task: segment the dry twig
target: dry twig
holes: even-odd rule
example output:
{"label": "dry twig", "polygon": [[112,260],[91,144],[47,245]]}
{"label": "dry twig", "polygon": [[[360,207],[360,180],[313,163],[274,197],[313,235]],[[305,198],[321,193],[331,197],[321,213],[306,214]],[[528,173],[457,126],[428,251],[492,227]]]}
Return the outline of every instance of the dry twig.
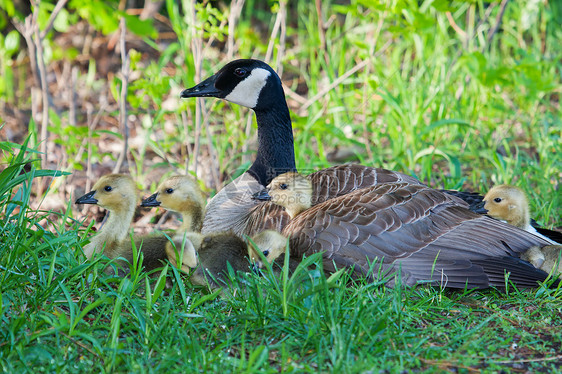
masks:
{"label": "dry twig", "polygon": [[126,33],[126,24],[125,19],[123,16],[120,21],[121,34],[120,41],[120,49],[122,61],[122,67],[121,71],[122,75],[122,80],[120,98],[120,109],[119,120],[123,136],[123,148],[121,152],[112,173],[118,173],[127,155],[128,147],[129,130],[128,128],[127,105],[127,97],[129,73],[130,61],[130,56],[126,49],[125,37]]}
{"label": "dry twig", "polygon": [[[308,101],[299,108],[299,115],[303,116],[310,105],[314,103],[323,96],[336,87],[352,75],[358,71],[362,69],[370,63],[370,59],[366,59],[359,63],[339,77],[328,86],[323,89],[311,98],[307,100]],[[374,58],[381,54],[393,41],[389,41],[372,57]]]}
{"label": "dry twig", "polygon": [[235,28],[240,17],[243,6],[246,0],[232,0],[230,6],[230,13],[228,19],[228,27],[227,48],[226,57],[229,61],[233,58],[234,54],[234,50],[235,44],[234,40],[235,34]]}
{"label": "dry twig", "polygon": [[271,34],[269,41],[267,50],[265,56],[265,61],[269,63],[273,55],[273,51],[278,33],[279,35],[279,44],[275,68],[279,76],[282,76],[283,68],[281,63],[281,59],[284,53],[286,34],[287,0],[283,0],[279,2],[279,9],[275,21]]}

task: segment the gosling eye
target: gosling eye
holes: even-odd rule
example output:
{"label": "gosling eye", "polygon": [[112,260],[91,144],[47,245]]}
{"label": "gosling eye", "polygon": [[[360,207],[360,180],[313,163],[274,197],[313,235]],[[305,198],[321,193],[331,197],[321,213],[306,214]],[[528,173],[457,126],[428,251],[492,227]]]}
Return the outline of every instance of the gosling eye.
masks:
{"label": "gosling eye", "polygon": [[172,188],[167,188],[165,192],[169,194],[172,194],[174,191],[174,189]]}
{"label": "gosling eye", "polygon": [[246,69],[242,68],[237,68],[234,70],[234,74],[237,76],[241,78],[246,76],[248,72]]}
{"label": "gosling eye", "polygon": [[499,203],[502,201],[502,198],[496,197],[494,200],[494,202]]}
{"label": "gosling eye", "polygon": [[264,249],[263,254],[266,258],[269,254],[270,253],[269,250],[265,250]]}
{"label": "gosling eye", "polygon": [[104,189],[107,193],[108,192],[112,191],[112,187],[108,185],[109,186],[105,186]]}
{"label": "gosling eye", "polygon": [[283,183],[279,185],[280,189],[285,190],[288,188],[288,185],[284,183]]}

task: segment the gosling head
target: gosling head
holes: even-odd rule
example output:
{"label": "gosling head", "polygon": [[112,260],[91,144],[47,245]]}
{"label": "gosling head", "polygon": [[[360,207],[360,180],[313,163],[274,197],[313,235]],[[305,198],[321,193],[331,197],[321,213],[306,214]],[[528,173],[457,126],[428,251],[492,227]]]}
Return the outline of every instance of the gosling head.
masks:
{"label": "gosling head", "polygon": [[278,232],[273,230],[266,230],[252,237],[248,247],[248,253],[250,258],[254,263],[256,267],[260,269],[263,268],[263,263],[258,253],[258,252],[262,252],[264,256],[269,263],[273,263],[278,258],[285,253],[287,246],[287,238]]}
{"label": "gosling head", "polygon": [[278,176],[271,181],[267,188],[253,195],[253,198],[259,200],[270,200],[275,204],[284,207],[288,214],[293,218],[303,211],[311,207],[311,202],[313,189],[310,181],[304,176],[294,172],[289,172]]}
{"label": "gosling head", "polygon": [[281,100],[285,100],[280,78],[271,67],[262,61],[250,59],[242,59],[233,61],[227,64],[215,74],[193,87],[182,91],[180,97],[184,98],[197,97],[214,97],[223,99],[256,110],[267,109],[276,104]]}
{"label": "gosling head", "polygon": [[160,206],[163,208],[180,213],[194,209],[202,209],[205,205],[205,197],[196,180],[189,176],[184,176],[176,175],[168,178],[161,183],[158,188],[156,193],[141,201],[141,206],[146,207],[155,207]]}
{"label": "gosling head", "polygon": [[75,203],[78,204],[96,204],[105,209],[112,211],[119,211],[128,210],[137,205],[137,189],[134,181],[129,175],[117,174],[111,174],[104,176],[97,181],[90,192],[78,198]]}
{"label": "gosling head", "polygon": [[526,195],[523,190],[517,187],[508,185],[498,185],[489,190],[483,200],[485,203],[484,208],[488,211],[488,215],[494,218],[503,220],[510,224],[524,229],[528,225],[530,220],[529,205]]}

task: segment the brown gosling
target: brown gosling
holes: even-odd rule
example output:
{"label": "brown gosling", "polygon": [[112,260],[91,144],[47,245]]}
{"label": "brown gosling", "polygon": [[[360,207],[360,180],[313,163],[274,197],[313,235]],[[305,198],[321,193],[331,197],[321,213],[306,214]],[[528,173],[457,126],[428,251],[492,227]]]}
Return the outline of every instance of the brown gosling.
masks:
{"label": "brown gosling", "polygon": [[[196,252],[195,248],[199,248],[203,238],[200,232],[205,210],[206,199],[197,182],[194,178],[184,175],[174,175],[164,180],[158,187],[156,192],[147,198],[142,200],[141,206],[146,207],[161,207],[165,209],[182,214],[182,224],[178,229],[171,243],[166,246],[166,251],[169,261],[177,266],[181,263],[181,269],[186,272],[197,266]],[[178,261],[176,254],[180,254],[183,253],[182,261]]]}
{"label": "brown gosling", "polygon": [[[204,236],[198,233],[186,233],[185,236],[181,235],[177,235],[172,239],[176,248],[181,248],[182,254],[181,269],[187,273],[193,270],[190,279],[191,283],[196,285],[207,286],[214,289],[225,286],[229,282],[228,273],[228,263],[236,273],[237,271],[246,272],[250,270],[249,249],[247,243],[242,239],[230,232],[208,234]],[[176,260],[175,252],[169,258],[171,262]],[[170,252],[175,250],[170,246],[169,247]]]}
{"label": "brown gosling", "polygon": [[556,276],[562,276],[562,264],[560,260],[562,255],[562,245],[547,245],[549,246],[542,247],[541,251],[545,258],[545,260],[541,268],[543,270],[552,273]]}

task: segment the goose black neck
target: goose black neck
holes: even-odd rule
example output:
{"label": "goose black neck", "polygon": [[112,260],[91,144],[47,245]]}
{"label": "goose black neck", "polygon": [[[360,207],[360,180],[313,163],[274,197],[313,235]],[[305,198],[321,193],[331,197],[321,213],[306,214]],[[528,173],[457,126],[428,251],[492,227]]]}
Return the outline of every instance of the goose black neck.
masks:
{"label": "goose black neck", "polygon": [[266,186],[274,178],[279,175],[289,171],[296,171],[292,127],[289,111],[283,97],[283,102],[279,102],[264,110],[255,109],[258,128],[258,149],[256,159],[248,171],[261,185]]}

